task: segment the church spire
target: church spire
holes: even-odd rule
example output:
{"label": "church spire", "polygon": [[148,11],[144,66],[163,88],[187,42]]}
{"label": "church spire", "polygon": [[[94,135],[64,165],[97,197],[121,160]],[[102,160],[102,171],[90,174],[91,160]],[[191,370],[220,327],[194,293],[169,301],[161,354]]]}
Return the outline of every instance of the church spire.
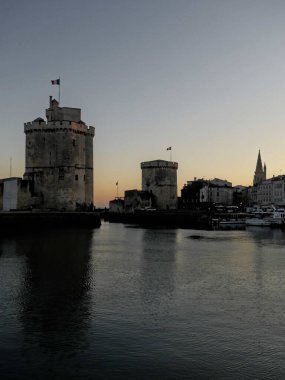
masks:
{"label": "church spire", "polygon": [[260,149],[259,149],[257,161],[256,167],[256,171],[254,172],[258,172],[263,171],[262,165],[262,161],[261,158]]}
{"label": "church spire", "polygon": [[256,185],[260,183],[266,179],[266,167],[265,163],[263,168],[261,157],[260,149],[259,149],[257,161],[256,166],[255,175],[254,173],[253,185]]}

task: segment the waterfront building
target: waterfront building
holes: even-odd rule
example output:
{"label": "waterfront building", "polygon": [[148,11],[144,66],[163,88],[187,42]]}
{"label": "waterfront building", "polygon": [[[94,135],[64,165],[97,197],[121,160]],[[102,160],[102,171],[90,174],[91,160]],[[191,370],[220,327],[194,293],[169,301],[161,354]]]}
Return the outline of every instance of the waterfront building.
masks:
{"label": "waterfront building", "polygon": [[24,178],[8,178],[0,180],[0,210],[8,211],[34,208],[39,209],[68,210],[93,209],[93,140],[95,132],[94,128],[85,124],[81,119],[81,109],[77,108],[60,107],[58,102],[50,97],[49,107],[46,111],[47,121],[39,117],[33,121],[24,124],[24,131],[26,135],[25,158],[25,169]]}
{"label": "waterfront building", "polygon": [[192,209],[203,208],[210,204],[233,205],[233,190],[232,183],[227,181],[216,178],[212,180],[198,179],[195,178],[191,181],[187,181],[182,190],[181,189],[180,208],[187,209]]}
{"label": "waterfront building", "polygon": [[115,199],[110,201],[109,204],[109,212],[112,213],[120,213],[118,214],[124,213],[124,198],[117,198]]}
{"label": "waterfront building", "polygon": [[256,165],[256,169],[254,174],[253,185],[257,185],[266,180],[266,170],[267,172],[266,164],[262,165],[261,155],[259,149],[258,156]]}
{"label": "waterfront building", "polygon": [[31,122],[25,123],[24,128],[26,136],[25,170],[24,179],[30,182],[32,190],[32,206],[43,209],[72,210],[83,209],[93,204],[93,140],[95,132],[94,128],[85,124],[81,119],[81,109],[77,108],[60,107],[58,102],[50,96],[50,102],[49,107],[46,111],[47,122],[40,117]]}
{"label": "waterfront building", "polygon": [[11,178],[1,179],[0,182],[0,210],[7,211],[21,209],[26,208],[29,206],[31,198],[31,185],[29,181],[25,181],[18,177],[9,177]]}
{"label": "waterfront building", "polygon": [[249,204],[251,205],[266,206],[273,205],[277,207],[285,207],[285,175],[278,175],[280,176],[275,176],[254,186],[248,188]]}
{"label": "waterfront building", "polygon": [[119,213],[123,212],[128,213],[133,213],[137,210],[155,209],[160,210],[166,210],[177,209],[177,172],[178,164],[179,163],[161,160],[155,160],[141,163],[142,177],[142,190],[126,190],[124,198],[116,199],[109,202],[109,211],[112,213]]}
{"label": "waterfront building", "polygon": [[285,206],[285,176],[283,175],[279,175],[281,176],[273,177],[272,180],[272,202],[274,205],[281,206]]}
{"label": "waterfront building", "polygon": [[177,175],[178,163],[169,161],[161,160],[155,160],[141,163],[142,177],[142,190],[149,192],[153,195],[153,205],[157,210],[176,209],[177,207]]}
{"label": "waterfront building", "polygon": [[196,177],[191,181],[187,181],[187,182],[183,187],[181,190],[181,196],[179,200],[179,208],[184,209],[198,209],[201,203],[200,198],[200,192],[203,187],[203,186],[207,185],[207,181],[202,178],[203,179],[197,179]]}
{"label": "waterfront building", "polygon": [[273,184],[271,179],[270,179],[263,181],[256,185],[257,189],[257,204],[260,205],[269,205],[273,203]]}
{"label": "waterfront building", "polygon": [[248,201],[248,189],[246,186],[240,185],[235,185],[237,186],[233,186],[233,205],[236,206],[243,206],[247,205]]}
{"label": "waterfront building", "polygon": [[125,191],[124,204],[124,209],[126,213],[134,213],[135,210],[142,210],[151,208],[153,203],[153,195],[151,192],[147,191],[142,191],[134,189],[135,190],[129,190]]}
{"label": "waterfront building", "polygon": [[207,183],[201,188],[200,193],[200,202],[203,203],[213,204],[232,205],[233,201],[233,192],[232,183],[225,180],[220,179],[216,178],[215,179],[207,181]]}

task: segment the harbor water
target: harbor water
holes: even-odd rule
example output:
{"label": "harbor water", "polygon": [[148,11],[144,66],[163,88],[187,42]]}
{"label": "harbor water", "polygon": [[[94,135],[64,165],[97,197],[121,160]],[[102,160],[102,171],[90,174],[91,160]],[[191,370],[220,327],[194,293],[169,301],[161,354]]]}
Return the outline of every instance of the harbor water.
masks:
{"label": "harbor water", "polygon": [[285,377],[285,231],[278,229],[252,227],[239,231],[198,231],[186,229],[143,229],[120,224],[103,223],[100,229],[88,230],[53,230],[4,236],[0,237],[0,357],[1,379],[178,379],[264,379]]}

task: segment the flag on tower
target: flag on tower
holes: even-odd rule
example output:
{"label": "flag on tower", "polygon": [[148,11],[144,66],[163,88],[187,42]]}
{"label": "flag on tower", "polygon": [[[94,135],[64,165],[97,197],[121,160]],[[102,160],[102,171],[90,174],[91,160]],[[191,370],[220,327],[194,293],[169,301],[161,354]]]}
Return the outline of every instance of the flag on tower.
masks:
{"label": "flag on tower", "polygon": [[166,151],[171,150],[171,146],[166,149],[168,150]]}
{"label": "flag on tower", "polygon": [[57,80],[51,80],[51,84],[54,85],[60,85],[60,79],[55,79]]}

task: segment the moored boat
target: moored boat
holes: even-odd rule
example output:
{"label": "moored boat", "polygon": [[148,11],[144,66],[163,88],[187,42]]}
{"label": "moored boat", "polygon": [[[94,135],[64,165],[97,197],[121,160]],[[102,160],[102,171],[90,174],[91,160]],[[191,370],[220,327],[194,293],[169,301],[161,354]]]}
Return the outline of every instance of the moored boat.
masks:
{"label": "moored boat", "polygon": [[248,226],[262,226],[260,227],[267,226],[271,226],[271,221],[267,219],[264,218],[264,219],[257,217],[250,217],[245,220],[245,224]]}
{"label": "moored boat", "polygon": [[249,214],[248,218],[246,218],[245,223],[248,226],[261,226],[259,227],[271,226],[271,222],[272,214],[271,212],[257,211],[259,212],[256,212]]}
{"label": "moored boat", "polygon": [[221,225],[245,225],[245,219],[230,219],[226,220],[220,220],[219,223]]}

